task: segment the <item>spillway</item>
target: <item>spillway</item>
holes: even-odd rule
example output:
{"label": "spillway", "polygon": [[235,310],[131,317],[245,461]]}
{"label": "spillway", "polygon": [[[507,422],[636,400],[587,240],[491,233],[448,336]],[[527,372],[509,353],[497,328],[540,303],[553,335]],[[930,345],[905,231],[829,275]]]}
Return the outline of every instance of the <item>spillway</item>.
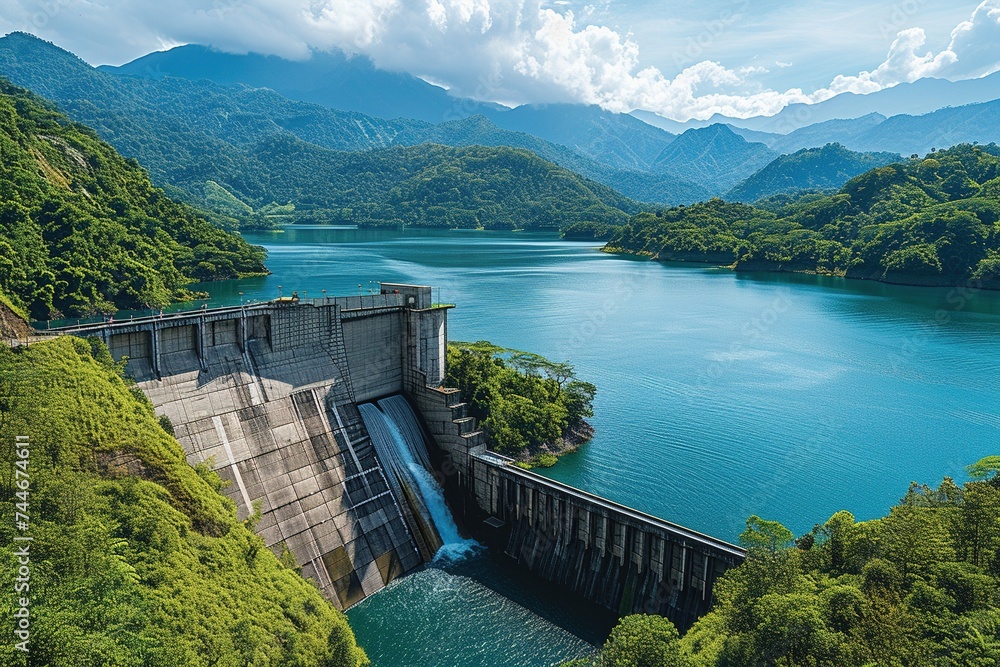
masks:
{"label": "spillway", "polygon": [[427,444],[415,413],[404,397],[397,395],[372,403],[362,404],[358,406],[379,458],[387,470],[390,484],[397,492],[397,497],[404,498],[418,523],[417,528],[434,545],[435,558],[454,558],[463,556],[470,552],[475,543],[462,537],[445,499],[443,489],[432,474]]}

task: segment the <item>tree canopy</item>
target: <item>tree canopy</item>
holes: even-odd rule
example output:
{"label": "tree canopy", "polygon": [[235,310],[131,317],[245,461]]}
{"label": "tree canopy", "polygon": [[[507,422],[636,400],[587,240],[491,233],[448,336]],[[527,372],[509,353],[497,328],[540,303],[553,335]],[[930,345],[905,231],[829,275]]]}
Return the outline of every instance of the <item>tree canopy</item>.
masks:
{"label": "tree canopy", "polygon": [[[691,667],[935,667],[1000,665],[1000,477],[995,476],[1000,457],[990,456],[969,467],[974,478],[960,487],[948,477],[936,488],[914,483],[886,517],[858,523],[850,513],[842,510],[792,543],[792,532],[777,522],[751,516],[740,541],[749,549],[745,562],[719,578],[714,587],[715,607],[678,640],[674,640],[666,619],[651,620],[642,616],[624,618],[596,660],[582,665],[685,665]],[[658,662],[647,661],[653,651],[663,652]]]}
{"label": "tree canopy", "polygon": [[592,402],[597,389],[593,384],[577,379],[574,369],[569,363],[551,361],[539,355],[500,347],[486,341],[473,343],[451,342],[447,354],[447,383],[460,389],[470,408],[470,414],[478,419],[492,449],[506,455],[530,460],[534,465],[550,465],[556,462],[551,449],[559,451],[574,444],[566,440],[580,441],[590,436],[585,419],[592,415]]}

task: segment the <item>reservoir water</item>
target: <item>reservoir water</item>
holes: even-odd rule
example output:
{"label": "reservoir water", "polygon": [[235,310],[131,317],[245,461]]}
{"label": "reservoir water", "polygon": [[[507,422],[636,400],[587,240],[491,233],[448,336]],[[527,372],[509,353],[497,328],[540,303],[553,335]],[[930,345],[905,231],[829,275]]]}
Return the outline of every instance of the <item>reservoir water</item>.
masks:
{"label": "reservoir water", "polygon": [[[271,298],[296,291],[307,297],[364,293],[381,281],[434,285],[436,301],[458,304],[448,317],[451,340],[487,340],[574,363],[579,376],[598,385],[592,441],[543,474],[723,539],[735,540],[750,513],[781,521],[800,534],[843,508],[862,520],[884,514],[905,492],[911,479],[935,485],[947,474],[963,480],[963,467],[986,455],[1000,453],[1000,293],[910,287],[806,275],[743,273],[697,265],[667,265],[599,253],[595,245],[524,233],[378,231],[328,228],[293,228],[282,233],[246,234],[248,240],[268,247],[271,276],[198,286],[211,292],[210,305]],[[485,569],[476,563],[422,572],[369,599],[349,614],[376,665],[549,665],[587,650],[580,640],[601,641],[560,609],[533,610],[460,568]],[[479,600],[494,633],[439,635],[448,620],[464,620],[471,600]],[[398,624],[392,633],[377,620],[394,614]],[[467,662],[455,662],[457,646],[469,648]],[[399,619],[413,617],[413,626],[398,628]],[[501,653],[488,657],[491,641]]]}

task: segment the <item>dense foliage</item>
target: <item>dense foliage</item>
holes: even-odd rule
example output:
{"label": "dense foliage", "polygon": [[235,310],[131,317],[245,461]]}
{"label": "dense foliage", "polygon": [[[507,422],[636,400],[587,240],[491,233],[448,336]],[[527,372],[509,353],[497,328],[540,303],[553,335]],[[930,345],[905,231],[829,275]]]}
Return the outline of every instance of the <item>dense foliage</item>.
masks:
{"label": "dense foliage", "polygon": [[[7,640],[0,644],[0,664],[70,667],[85,665],[151,666],[278,665],[357,667],[367,662],[343,616],[295,571],[294,562],[281,563],[247,525],[237,520],[233,503],[218,492],[223,481],[205,465],[191,468],[180,445],[165,431],[142,393],[122,379],[120,370],[101,343],[66,337],[13,350],[0,346],[0,438],[6,445],[0,449],[0,557],[4,590],[12,591],[16,568],[13,513],[19,498],[14,474],[15,436],[29,436],[30,585],[31,637],[28,658]],[[12,595],[0,595],[0,616],[13,619]]]}
{"label": "dense foliage", "polygon": [[151,185],[145,172],[132,161],[126,161],[88,129],[71,122],[35,96],[0,79],[0,290],[36,319],[164,305],[187,296],[185,287],[189,282],[229,278],[265,271],[263,250],[217,228],[185,206],[177,204]]}
{"label": "dense foliage", "polygon": [[904,498],[883,518],[859,523],[844,510],[793,542],[791,532],[779,523],[751,517],[740,540],[748,550],[748,559],[717,582],[715,590],[716,607],[679,639],[667,619],[643,616],[627,617],[613,633],[595,664],[604,667],[630,667],[670,665],[689,667],[935,667],[1000,665],[1000,476],[1000,456],[991,456],[968,468],[973,480],[960,487],[947,477],[937,489],[913,484]]}
{"label": "dense foliage", "polygon": [[637,215],[609,241],[606,250],[645,254],[664,260],[688,260],[735,264],[736,268],[810,271],[913,284],[955,284],[971,280],[990,288],[1000,284],[1000,149],[996,146],[965,145],[876,169],[850,180],[840,191],[830,196],[790,198],[787,206],[769,206],[770,210],[713,199],[702,204]]}
{"label": "dense foliage", "polygon": [[592,401],[597,389],[594,385],[576,378],[573,367],[567,363],[550,361],[538,355],[499,347],[484,341],[474,343],[450,342],[447,354],[447,384],[459,388],[470,407],[470,414],[478,419],[491,448],[500,453],[530,461],[535,465],[552,465],[555,461],[553,450],[557,452],[577,444],[590,433],[584,419],[592,415]]}
{"label": "dense foliage", "polygon": [[836,190],[842,187],[847,181],[872,169],[888,165],[902,159],[899,154],[885,152],[873,153],[860,153],[849,150],[839,144],[833,143],[820,148],[803,149],[789,155],[780,156],[724,195],[726,200],[751,203],[766,197],[803,190]]}
{"label": "dense foliage", "polygon": [[300,217],[317,222],[347,223],[368,226],[401,224],[434,227],[503,229],[559,228],[579,222],[624,223],[628,217],[621,208],[635,209],[635,205],[605,186],[584,179],[525,150],[476,146],[459,148],[427,144],[354,153],[328,151],[286,136],[265,140],[252,151],[274,174],[264,189],[243,194],[252,200],[270,197],[293,202]]}

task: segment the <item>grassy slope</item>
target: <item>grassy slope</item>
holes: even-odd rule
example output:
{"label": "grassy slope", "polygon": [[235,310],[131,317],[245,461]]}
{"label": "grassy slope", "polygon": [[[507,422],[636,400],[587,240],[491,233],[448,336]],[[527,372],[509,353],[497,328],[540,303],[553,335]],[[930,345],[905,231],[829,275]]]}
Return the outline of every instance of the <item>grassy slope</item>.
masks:
{"label": "grassy slope", "polygon": [[[233,503],[217,492],[221,482],[215,473],[190,467],[179,444],[161,426],[145,397],[124,381],[104,348],[79,339],[61,338],[16,352],[0,346],[0,442],[13,443],[17,434],[30,436],[31,596],[33,617],[30,664],[5,641],[0,648],[0,663],[77,667],[90,664],[138,665],[321,665],[355,667],[365,662],[344,617],[290,567],[282,564],[247,526],[236,519]],[[4,590],[12,591],[13,469],[14,447],[5,444],[0,465],[0,537]],[[0,616],[12,619],[11,595],[0,596]]]}

